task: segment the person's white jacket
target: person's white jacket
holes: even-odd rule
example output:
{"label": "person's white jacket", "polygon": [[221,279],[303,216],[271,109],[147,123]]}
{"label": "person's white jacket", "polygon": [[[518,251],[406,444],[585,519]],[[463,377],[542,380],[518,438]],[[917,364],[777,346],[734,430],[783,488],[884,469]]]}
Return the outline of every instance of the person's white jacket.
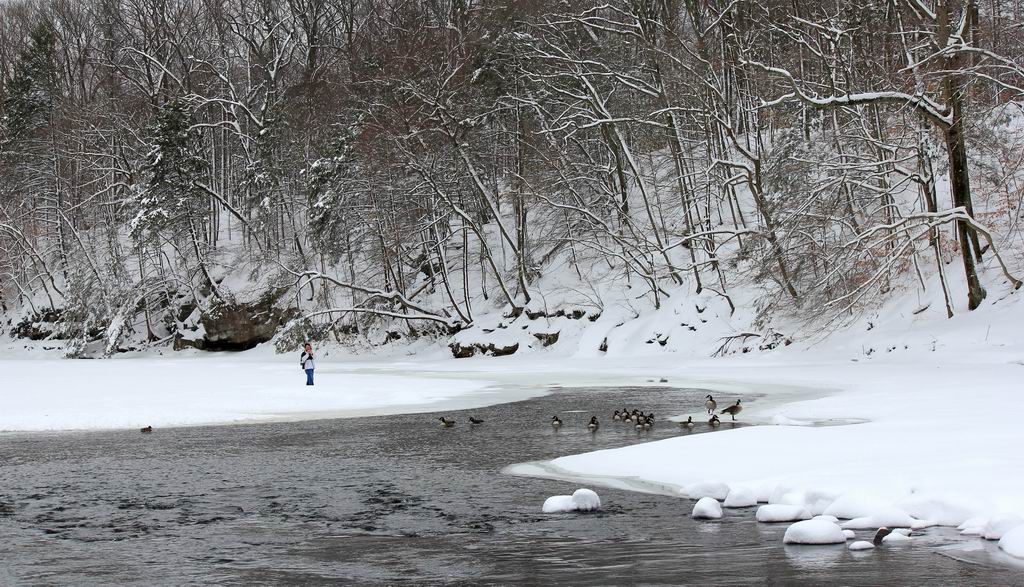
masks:
{"label": "person's white jacket", "polygon": [[315,369],[315,366],[313,354],[303,351],[300,359],[300,363],[304,370]]}

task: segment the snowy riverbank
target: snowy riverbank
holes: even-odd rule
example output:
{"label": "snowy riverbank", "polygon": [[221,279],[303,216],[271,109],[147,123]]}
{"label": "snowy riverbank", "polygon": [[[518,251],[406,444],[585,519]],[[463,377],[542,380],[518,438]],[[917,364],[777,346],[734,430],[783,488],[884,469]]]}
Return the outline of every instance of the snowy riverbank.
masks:
{"label": "snowy riverbank", "polygon": [[39,358],[17,359],[10,355],[0,358],[1,401],[0,431],[41,431],[134,428],[145,426],[159,427],[362,416],[460,408],[530,397],[531,391],[491,388],[488,381],[462,378],[355,373],[323,360],[316,372],[316,386],[307,387],[296,358],[257,351],[243,354],[176,354],[172,357],[140,356],[95,361]]}
{"label": "snowy riverbank", "polygon": [[[434,356],[321,359],[316,388],[306,388],[294,359],[261,349],[241,354],[179,354],[169,357],[127,356],[101,362],[24,358],[8,351],[0,362],[5,409],[0,414],[0,430],[46,430],[135,427],[352,416],[465,408],[515,400],[541,394],[550,386],[665,386],[706,389],[717,396],[721,408],[743,397],[742,422],[761,425],[731,429],[728,422],[711,434],[686,434],[673,439],[566,457],[510,469],[515,473],[567,478],[699,498],[694,484],[715,482],[764,502],[803,505],[813,514],[826,512],[845,519],[899,510],[918,520],[917,524],[973,525],[1006,513],[1024,516],[1024,464],[1021,387],[1024,376],[1024,344],[1017,339],[1024,320],[1018,303],[1005,303],[948,321],[929,320],[908,328],[905,320],[869,326],[856,335],[834,337],[816,346],[704,359],[648,352],[645,347],[617,356],[556,352],[498,358],[451,359]],[[674,416],[707,424],[702,405],[680,405]],[[614,426],[608,414],[597,414],[605,426]],[[676,426],[663,418],[659,426]]]}

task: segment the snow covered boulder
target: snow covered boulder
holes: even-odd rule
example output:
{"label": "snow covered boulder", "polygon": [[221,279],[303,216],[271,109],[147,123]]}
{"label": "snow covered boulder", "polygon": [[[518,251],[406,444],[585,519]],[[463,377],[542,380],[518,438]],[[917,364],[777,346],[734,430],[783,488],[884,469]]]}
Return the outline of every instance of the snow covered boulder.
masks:
{"label": "snow covered boulder", "polygon": [[804,544],[809,545],[842,544],[846,542],[846,537],[840,527],[834,523],[826,520],[817,520],[809,519],[794,523],[785,531],[784,544]]}
{"label": "snow covered boulder", "polygon": [[835,523],[839,524],[839,519],[834,516],[822,514],[820,514],[813,517],[812,519],[823,519]]}
{"label": "snow covered boulder", "polygon": [[575,505],[570,495],[558,495],[547,498],[543,505],[542,509],[543,513],[558,513],[575,511]]}
{"label": "snow covered boulder", "polygon": [[903,543],[911,541],[911,539],[909,535],[894,530],[893,532],[883,537],[882,542],[887,544],[896,543]]}
{"label": "snow covered boulder", "polygon": [[854,530],[844,529],[843,532],[847,539],[852,539],[856,536]]}
{"label": "snow covered boulder", "polygon": [[891,528],[900,527],[910,528],[914,526],[917,521],[903,510],[892,506],[886,506],[877,509],[869,515],[852,519],[842,524],[842,528],[847,529],[875,529],[886,526]]}
{"label": "snow covered boulder", "polygon": [[[809,520],[812,516],[802,505],[772,504],[760,506],[755,515],[758,522],[768,523],[779,522],[789,522],[799,520]],[[826,520],[817,520],[819,521],[835,524]]]}
{"label": "snow covered boulder", "polygon": [[991,518],[985,526],[981,534],[984,539],[991,540],[1000,540],[1007,533],[1011,530],[1024,524],[1024,519],[1015,514],[1001,514]]}
{"label": "snow covered boulder", "polygon": [[1024,525],[1018,525],[1018,526],[1006,532],[998,542],[999,548],[1011,556],[1018,558],[1024,558]]}
{"label": "snow covered boulder", "polygon": [[721,505],[716,499],[709,497],[703,497],[698,500],[693,509],[691,516],[694,519],[718,519],[722,518],[723,514]]}
{"label": "snow covered boulder", "polygon": [[692,499],[700,499],[706,497],[710,497],[716,500],[725,500],[729,493],[730,488],[727,484],[714,481],[707,481],[689,484],[683,488],[682,493],[686,496]]}
{"label": "snow covered boulder", "polygon": [[600,499],[596,492],[585,488],[577,489],[572,495],[558,495],[547,498],[543,505],[542,510],[545,513],[559,513],[577,511],[595,511],[601,508],[601,504]]}
{"label": "snow covered boulder", "polygon": [[961,535],[970,536],[980,536],[983,532],[988,520],[986,517],[971,517],[959,525],[957,529],[961,531]]}
{"label": "snow covered boulder", "polygon": [[577,511],[594,511],[599,510],[601,506],[601,502],[597,493],[589,489],[584,488],[580,488],[573,493],[571,497],[573,503]]}
{"label": "snow covered boulder", "polygon": [[736,508],[749,507],[757,505],[756,495],[752,489],[743,487],[735,487],[731,488],[723,504],[726,508]]}
{"label": "snow covered boulder", "polygon": [[849,545],[849,550],[854,551],[861,551],[873,549],[875,548],[874,544],[870,542],[866,541],[855,541]]}

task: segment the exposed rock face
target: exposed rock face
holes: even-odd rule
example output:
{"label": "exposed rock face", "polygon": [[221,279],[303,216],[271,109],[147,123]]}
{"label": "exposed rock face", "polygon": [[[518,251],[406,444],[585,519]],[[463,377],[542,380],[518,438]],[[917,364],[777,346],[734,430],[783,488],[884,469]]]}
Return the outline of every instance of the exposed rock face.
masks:
{"label": "exposed rock face", "polygon": [[16,325],[11,331],[11,336],[18,338],[24,338],[35,341],[42,340],[49,338],[63,338],[58,331],[58,322],[61,320],[62,310],[47,310],[26,318]]}
{"label": "exposed rock face", "polygon": [[466,358],[471,357],[477,354],[484,354],[494,356],[502,356],[514,354],[519,348],[518,342],[508,346],[497,346],[493,343],[471,343],[465,344],[457,342],[452,342],[449,346],[455,358]]}
{"label": "exposed rock face", "polygon": [[533,336],[537,338],[542,344],[542,346],[546,347],[554,344],[558,341],[560,332],[556,332],[550,333],[533,333]]}
{"label": "exposed rock face", "polygon": [[260,344],[270,341],[279,329],[290,320],[298,316],[298,310],[294,308],[280,308],[273,305],[277,296],[266,296],[265,298],[253,303],[222,302],[217,304],[202,314],[199,323],[206,334],[193,338],[180,334],[175,336],[174,346],[175,350],[190,348],[212,351],[239,351],[251,349]]}

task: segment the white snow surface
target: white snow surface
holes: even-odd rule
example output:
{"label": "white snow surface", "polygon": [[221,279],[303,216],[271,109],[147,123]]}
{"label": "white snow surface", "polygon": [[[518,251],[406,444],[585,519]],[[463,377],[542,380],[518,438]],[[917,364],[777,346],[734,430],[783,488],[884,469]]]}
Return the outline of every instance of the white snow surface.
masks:
{"label": "white snow surface", "polygon": [[861,551],[874,549],[875,547],[873,543],[868,541],[855,541],[849,545],[849,550],[854,551]]}
{"label": "white snow surface", "polygon": [[1005,533],[998,543],[999,548],[1011,556],[1019,558],[1024,558],[1024,524],[1017,526]]}
{"label": "white snow surface", "polygon": [[834,523],[824,519],[812,519],[796,522],[787,528],[783,540],[787,544],[804,544],[808,545],[841,544],[846,542],[846,537],[840,527]]}
{"label": "white snow surface", "polygon": [[[58,359],[26,360],[0,359],[0,431],[78,430],[176,426],[386,414],[462,407],[504,401],[505,394],[480,380],[355,372],[320,359],[312,388],[305,385],[305,375],[298,365],[298,356],[218,354],[197,354],[190,357],[130,357],[107,360],[80,360]],[[530,395],[518,392],[511,397]]]}
{"label": "white snow surface", "polygon": [[711,497],[701,497],[695,504],[691,513],[691,517],[695,519],[720,519],[723,515],[722,507],[718,500]]}

